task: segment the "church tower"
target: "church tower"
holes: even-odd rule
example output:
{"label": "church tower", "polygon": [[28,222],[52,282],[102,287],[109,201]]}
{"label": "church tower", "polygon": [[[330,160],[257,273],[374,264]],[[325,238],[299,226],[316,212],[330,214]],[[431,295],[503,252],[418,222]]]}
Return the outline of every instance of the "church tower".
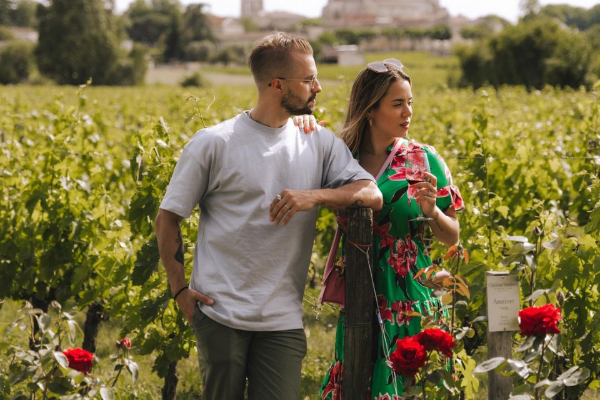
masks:
{"label": "church tower", "polygon": [[241,18],[252,18],[256,16],[263,11],[263,0],[241,0]]}

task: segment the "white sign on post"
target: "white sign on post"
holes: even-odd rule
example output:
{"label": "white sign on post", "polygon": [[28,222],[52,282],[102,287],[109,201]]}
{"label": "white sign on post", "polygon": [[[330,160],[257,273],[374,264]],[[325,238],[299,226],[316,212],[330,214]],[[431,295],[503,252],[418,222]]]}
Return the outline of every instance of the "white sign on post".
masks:
{"label": "white sign on post", "polygon": [[486,274],[487,298],[488,332],[513,331],[519,331],[518,320],[518,313],[520,310],[520,297],[518,275],[509,275],[508,272],[488,271]]}

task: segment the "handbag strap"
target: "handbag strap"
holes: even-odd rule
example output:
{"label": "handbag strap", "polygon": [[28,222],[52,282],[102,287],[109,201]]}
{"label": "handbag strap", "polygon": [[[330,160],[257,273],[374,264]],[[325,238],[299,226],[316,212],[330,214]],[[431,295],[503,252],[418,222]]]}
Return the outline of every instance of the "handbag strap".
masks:
{"label": "handbag strap", "polygon": [[[333,269],[338,248],[341,236],[341,230],[339,225],[335,233],[331,248],[329,253],[324,272],[322,282],[324,282]],[[383,164],[375,179],[376,182],[386,169],[391,162],[400,147],[404,142],[404,138],[398,138],[395,143],[385,162]]]}
{"label": "handbag strap", "polygon": [[405,140],[402,138],[398,138],[395,143],[385,162],[383,164],[381,168],[375,178],[376,182],[378,180],[383,173],[387,168],[393,158],[396,154],[399,148]]}

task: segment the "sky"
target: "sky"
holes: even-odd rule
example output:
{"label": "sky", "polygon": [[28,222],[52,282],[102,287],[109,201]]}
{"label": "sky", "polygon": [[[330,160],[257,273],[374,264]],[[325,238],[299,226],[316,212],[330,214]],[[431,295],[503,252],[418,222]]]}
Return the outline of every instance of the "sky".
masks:
{"label": "sky", "polygon": [[[490,14],[496,14],[512,22],[517,22],[519,15],[519,0],[505,0],[501,1],[483,0],[440,0],[440,4],[447,9],[452,16],[462,15],[473,19]],[[327,0],[263,0],[263,4],[266,11],[282,10],[307,16],[312,18],[320,16],[322,8],[327,4]],[[180,0],[183,4],[196,3],[200,2],[208,4],[210,12],[219,16],[229,16],[240,17],[241,0]],[[600,0],[541,0],[540,5],[555,4],[567,4],[580,7],[589,8],[600,2]],[[124,12],[132,0],[116,0],[117,12]]]}

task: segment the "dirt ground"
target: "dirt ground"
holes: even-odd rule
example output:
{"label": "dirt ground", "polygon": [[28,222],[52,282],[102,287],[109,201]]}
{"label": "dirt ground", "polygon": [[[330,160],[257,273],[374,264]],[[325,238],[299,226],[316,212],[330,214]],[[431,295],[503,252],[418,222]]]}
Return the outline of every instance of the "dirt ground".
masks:
{"label": "dirt ground", "polygon": [[250,86],[254,84],[253,80],[251,76],[209,72],[203,72],[200,65],[195,63],[187,64],[150,67],[146,75],[146,84],[152,85],[156,84],[173,85],[177,85],[186,77],[199,70],[210,84],[214,86],[228,85],[231,86]]}

